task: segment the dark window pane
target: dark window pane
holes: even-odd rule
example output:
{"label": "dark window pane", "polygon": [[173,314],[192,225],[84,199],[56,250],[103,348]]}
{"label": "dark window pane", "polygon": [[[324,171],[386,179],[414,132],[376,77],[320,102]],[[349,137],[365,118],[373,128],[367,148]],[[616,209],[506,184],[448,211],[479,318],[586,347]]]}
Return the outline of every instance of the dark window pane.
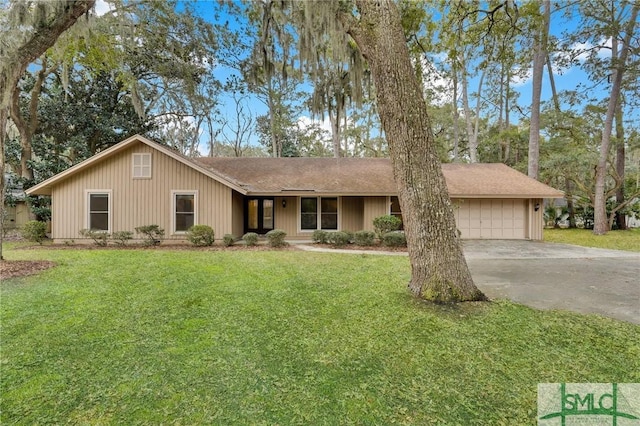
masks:
{"label": "dark window pane", "polygon": [[398,197],[391,197],[391,214],[393,214],[393,215],[401,213],[401,210]]}
{"label": "dark window pane", "polygon": [[302,213],[301,216],[301,228],[306,230],[313,229],[313,230],[317,229],[317,214],[313,213]]}
{"label": "dark window pane", "polygon": [[333,213],[323,213],[321,216],[321,229],[326,230],[337,230],[338,226],[337,214]]}
{"label": "dark window pane", "polygon": [[301,198],[301,212],[304,213],[316,213],[317,211],[317,198]]}
{"label": "dark window pane", "polygon": [[108,194],[90,194],[90,211],[92,212],[96,211],[107,212],[108,210]]}
{"label": "dark window pane", "polygon": [[189,214],[180,213],[176,214],[176,231],[187,231],[190,227],[194,225],[194,214]]}
{"label": "dark window pane", "polygon": [[338,209],[338,205],[337,198],[323,198],[322,197],[321,202],[322,213],[337,213]]}
{"label": "dark window pane", "polygon": [[176,212],[190,213],[194,213],[194,195],[176,195]]}
{"label": "dark window pane", "polygon": [[89,228],[92,230],[108,231],[108,225],[109,217],[108,213],[90,213],[90,221]]}

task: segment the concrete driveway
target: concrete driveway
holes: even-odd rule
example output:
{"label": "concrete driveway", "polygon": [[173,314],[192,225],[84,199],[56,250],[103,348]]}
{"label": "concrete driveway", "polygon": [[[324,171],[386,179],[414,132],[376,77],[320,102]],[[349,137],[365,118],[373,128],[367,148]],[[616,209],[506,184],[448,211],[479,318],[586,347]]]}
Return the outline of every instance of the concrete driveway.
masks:
{"label": "concrete driveway", "polygon": [[[465,240],[463,244],[465,255],[476,285],[491,299],[507,299],[539,309],[559,309],[585,313],[594,313],[640,325],[640,253],[591,248],[562,244],[514,240]],[[406,252],[386,252],[354,250],[326,249],[310,245],[300,245],[303,250],[338,252],[354,254],[381,254],[406,256]]]}
{"label": "concrete driveway", "polygon": [[590,248],[561,244],[527,241],[483,240],[469,240],[464,242],[464,252],[476,284],[490,299],[505,298],[539,309],[560,309],[586,313],[595,313],[640,325],[640,253]]}

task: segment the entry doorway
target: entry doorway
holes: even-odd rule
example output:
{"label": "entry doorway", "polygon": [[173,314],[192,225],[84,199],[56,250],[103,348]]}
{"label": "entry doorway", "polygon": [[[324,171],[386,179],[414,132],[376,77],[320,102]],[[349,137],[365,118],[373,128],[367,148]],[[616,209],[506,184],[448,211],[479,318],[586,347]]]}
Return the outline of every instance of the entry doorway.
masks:
{"label": "entry doorway", "polygon": [[256,197],[246,198],[245,213],[246,211],[245,232],[254,232],[258,234],[264,234],[274,229],[274,198]]}

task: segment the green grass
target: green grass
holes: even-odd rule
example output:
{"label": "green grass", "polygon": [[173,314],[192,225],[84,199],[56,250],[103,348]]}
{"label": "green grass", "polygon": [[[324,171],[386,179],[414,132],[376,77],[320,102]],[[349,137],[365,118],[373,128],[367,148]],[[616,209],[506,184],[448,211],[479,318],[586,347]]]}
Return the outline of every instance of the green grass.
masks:
{"label": "green grass", "polygon": [[592,230],[578,229],[544,229],[544,241],[571,244],[580,246],[613,249],[640,252],[640,229],[635,229],[624,231],[611,231],[604,235],[599,236],[593,234]]}
{"label": "green grass", "polygon": [[36,276],[4,281],[1,288],[1,424],[321,424],[497,424],[536,424],[536,387],[539,382],[640,382],[640,326],[591,315],[538,311],[505,301],[446,307],[422,303],[410,297],[405,287],[410,274],[406,257],[332,254],[284,251],[88,250],[12,249],[4,253],[8,259],[48,259],[60,266]]}

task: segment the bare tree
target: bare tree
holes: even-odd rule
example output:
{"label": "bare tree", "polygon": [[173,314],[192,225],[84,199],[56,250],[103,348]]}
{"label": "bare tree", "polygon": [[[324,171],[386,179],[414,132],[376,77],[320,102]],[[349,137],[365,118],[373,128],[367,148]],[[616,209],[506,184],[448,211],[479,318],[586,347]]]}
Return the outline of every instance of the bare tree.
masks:
{"label": "bare tree", "polygon": [[233,93],[232,98],[234,102],[235,110],[235,116],[231,119],[226,118],[221,120],[222,127],[219,133],[228,145],[232,147],[235,157],[241,157],[248,145],[251,134],[254,127],[254,118],[246,106],[246,102],[247,96]]}

